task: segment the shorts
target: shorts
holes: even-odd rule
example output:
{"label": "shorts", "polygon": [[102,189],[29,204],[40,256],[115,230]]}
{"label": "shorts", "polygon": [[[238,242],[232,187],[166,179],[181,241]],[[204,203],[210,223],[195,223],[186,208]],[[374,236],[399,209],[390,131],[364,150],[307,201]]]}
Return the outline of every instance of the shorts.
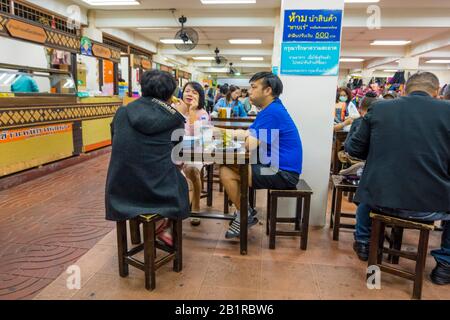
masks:
{"label": "shorts", "polygon": [[286,171],[265,165],[257,164],[251,165],[252,175],[252,188],[257,189],[263,189],[286,190],[295,190],[299,181],[299,174],[295,172]]}

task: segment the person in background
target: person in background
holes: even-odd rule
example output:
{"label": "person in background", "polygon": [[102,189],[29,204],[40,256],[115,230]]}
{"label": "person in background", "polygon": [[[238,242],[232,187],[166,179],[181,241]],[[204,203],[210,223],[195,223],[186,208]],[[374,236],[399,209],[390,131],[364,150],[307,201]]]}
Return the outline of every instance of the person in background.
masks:
{"label": "person in background", "polygon": [[18,70],[19,74],[17,74],[12,83],[10,88],[12,93],[32,93],[39,92],[39,88],[36,81],[32,78],[31,73],[32,75],[32,71],[23,69],[19,69],[21,70]]}
{"label": "person in background", "polygon": [[360,112],[361,117],[356,119],[352,122],[350,130],[344,143],[344,150],[339,152],[339,160],[343,163],[352,165],[356,163],[362,161],[351,157],[345,151],[345,145],[350,141],[352,136],[356,133],[360,126],[364,116],[366,115],[368,110],[372,104],[379,100],[376,93],[371,91],[366,94],[361,101]]}
{"label": "person in background", "polygon": [[227,84],[223,84],[225,85],[217,85],[216,95],[214,101],[214,105],[216,105],[219,100],[224,97],[225,97],[228,92],[229,88]]}
{"label": "person in background", "polygon": [[447,85],[443,93],[443,99],[446,100],[450,100],[450,86],[448,85]]}
{"label": "person in background", "polygon": [[[251,102],[261,110],[247,132],[245,143],[247,150],[254,155],[258,146],[263,152],[261,159],[265,163],[251,164],[249,171],[249,185],[255,189],[296,189],[302,169],[302,145],[298,129],[279,97],[283,91],[283,85],[279,77],[270,72],[261,72],[254,75],[250,80],[251,87],[249,94]],[[236,207],[236,215],[224,237],[228,238],[238,237],[240,233],[240,211],[241,207],[240,198],[240,178],[238,166],[224,165],[220,167],[220,179],[230,199]],[[248,227],[256,224],[258,220],[253,215],[250,209],[248,213]]]}
{"label": "person in background", "polygon": [[[203,124],[209,123],[210,119],[209,115],[205,109],[205,93],[201,85],[196,82],[188,82],[183,89],[183,102],[187,105],[189,110],[185,128],[187,136],[194,136],[195,132],[195,128],[199,129]],[[185,163],[183,167],[183,171],[188,179],[192,182],[193,187],[192,198],[191,197],[192,205],[191,212],[200,212],[200,199],[202,187],[201,180],[201,175],[200,173],[203,166],[203,162],[192,162],[190,163]],[[196,226],[200,224],[200,218],[191,218],[191,224]]]}
{"label": "person in background", "polygon": [[206,110],[209,114],[210,113],[213,111],[214,103],[214,97],[215,95],[213,87],[212,87],[207,90],[205,90],[206,100]]}
{"label": "person in background", "polygon": [[[172,105],[172,96],[177,86],[176,81],[170,73],[158,70],[144,72],[141,80],[142,92],[143,96],[127,105],[118,109],[111,124],[112,146],[111,156],[107,174],[105,196],[106,220],[123,221],[132,219],[143,214],[151,214],[155,213],[166,218],[187,218],[189,214],[189,187],[186,178],[172,160],[172,149],[179,142],[173,143],[172,138],[173,132],[178,129],[184,130],[185,118],[188,114],[187,106],[180,100],[176,105]],[[171,235],[163,218],[157,228],[157,237],[168,245],[173,246]]]}
{"label": "person in background", "polygon": [[393,91],[391,91],[387,92],[387,93],[383,95],[383,99],[396,99],[397,97],[397,93]]}
{"label": "person in background", "polygon": [[335,124],[339,124],[345,122],[345,126],[341,129],[348,130],[350,129],[349,125],[352,123],[352,120],[347,120],[350,118],[354,120],[355,119],[360,117],[359,113],[356,107],[352,101],[352,96],[351,91],[347,88],[339,88],[337,92],[336,98],[335,113]]}
{"label": "person in background", "polygon": [[228,92],[225,97],[220,99],[217,103],[214,108],[214,111],[217,112],[219,111],[219,108],[230,108],[231,110],[231,117],[244,117],[248,116],[242,104],[239,100],[240,94],[240,88],[237,86],[231,85],[229,88]]}
{"label": "person in background", "polygon": [[[441,285],[450,284],[450,144],[450,102],[436,99],[439,91],[439,79],[431,72],[420,72],[411,76],[406,83],[406,96],[391,100],[382,100],[372,105],[357,131],[346,145],[346,149],[350,156],[367,160],[355,198],[356,203],[367,205],[370,210],[376,210],[397,217],[431,222],[440,220],[445,221],[442,234],[441,249],[430,251],[437,263],[430,276],[433,283]],[[356,229],[360,231],[355,234],[354,249],[360,259],[364,260],[368,258],[371,221],[369,216],[365,215],[357,222]]]}
{"label": "person in background", "polygon": [[247,89],[242,89],[241,92],[241,96],[239,99],[239,101],[243,104],[245,112],[248,114],[252,108],[252,104],[250,102],[248,91]]}

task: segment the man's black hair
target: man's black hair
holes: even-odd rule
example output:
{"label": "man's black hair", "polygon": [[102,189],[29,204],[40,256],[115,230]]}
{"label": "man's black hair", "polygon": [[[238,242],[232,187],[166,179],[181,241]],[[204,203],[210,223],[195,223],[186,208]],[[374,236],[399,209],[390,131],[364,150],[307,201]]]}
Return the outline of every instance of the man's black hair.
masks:
{"label": "man's black hair", "polygon": [[283,92],[283,86],[282,82],[278,76],[270,72],[258,72],[260,73],[256,73],[250,80],[249,83],[255,82],[261,79],[262,79],[263,87],[265,88],[269,87],[272,89],[272,93],[273,97],[278,98]]}
{"label": "man's black hair", "polygon": [[165,71],[157,70],[152,70],[144,73],[141,80],[142,96],[145,97],[152,97],[164,101],[168,101],[173,94],[177,87],[177,84],[173,76],[169,73]]}

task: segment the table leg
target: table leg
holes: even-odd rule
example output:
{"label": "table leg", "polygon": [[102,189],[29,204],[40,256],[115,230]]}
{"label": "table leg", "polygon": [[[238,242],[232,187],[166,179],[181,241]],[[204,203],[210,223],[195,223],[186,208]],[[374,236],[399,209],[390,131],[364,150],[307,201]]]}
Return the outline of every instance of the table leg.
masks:
{"label": "table leg", "polygon": [[248,227],[248,193],[249,189],[248,185],[248,164],[240,165],[239,167],[241,184],[240,185],[241,188],[240,193],[240,233],[241,231],[240,238],[240,252],[243,256],[247,254],[247,249]]}
{"label": "table leg", "polygon": [[333,240],[338,241],[339,239],[340,219],[341,215],[342,195],[343,191],[340,189],[336,191],[337,193],[337,197],[335,205],[334,223],[333,230]]}
{"label": "table leg", "polygon": [[210,207],[212,206],[213,200],[213,165],[209,165],[206,167],[207,173],[207,206]]}

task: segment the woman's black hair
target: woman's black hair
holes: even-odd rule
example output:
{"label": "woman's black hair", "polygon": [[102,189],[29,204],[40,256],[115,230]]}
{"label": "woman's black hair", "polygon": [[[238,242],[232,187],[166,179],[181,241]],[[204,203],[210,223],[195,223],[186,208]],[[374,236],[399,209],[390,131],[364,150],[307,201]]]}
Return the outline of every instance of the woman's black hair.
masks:
{"label": "woman's black hair", "polygon": [[199,98],[198,105],[197,109],[204,109],[205,107],[205,92],[201,84],[197,82],[189,82],[184,85],[183,90],[182,89],[183,96],[187,86],[191,86],[194,90],[195,91],[199,94]]}
{"label": "woman's black hair", "polygon": [[169,73],[165,71],[157,70],[151,70],[144,73],[141,80],[142,96],[145,97],[152,97],[165,102],[169,100],[178,86],[173,76]]}
{"label": "woman's black hair", "polygon": [[347,100],[346,102],[347,104],[350,103],[353,98],[352,93],[350,89],[346,87],[340,87],[337,92],[337,97],[336,102],[341,101],[339,100],[340,94],[343,90],[345,92],[347,96]]}
{"label": "woman's black hair", "polygon": [[226,95],[226,102],[232,101],[231,94],[236,91],[240,89],[238,86],[231,85],[229,88],[229,90],[227,94]]}
{"label": "woman's black hair", "polygon": [[228,94],[230,88],[229,88],[227,84],[220,86],[220,93],[225,96],[226,95]]}

